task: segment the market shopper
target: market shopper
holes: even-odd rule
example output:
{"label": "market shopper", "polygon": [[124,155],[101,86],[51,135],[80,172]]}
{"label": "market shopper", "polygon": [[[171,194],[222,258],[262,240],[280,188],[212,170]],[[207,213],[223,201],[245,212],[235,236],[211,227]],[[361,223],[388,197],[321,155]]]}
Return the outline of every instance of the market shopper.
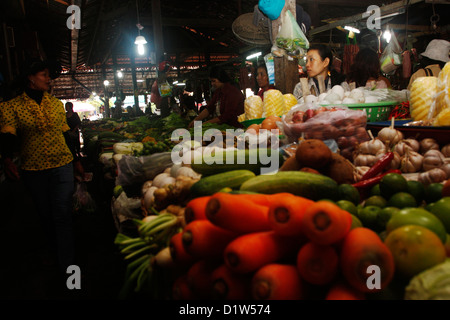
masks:
{"label": "market shopper", "polygon": [[[316,96],[330,89],[335,85],[341,84],[346,78],[331,68],[333,60],[333,56],[330,47],[321,44],[310,46],[307,52],[306,59],[306,66],[308,78],[308,86],[311,94]],[[299,101],[303,96],[302,82],[300,82],[294,87],[293,94]],[[321,93],[319,82],[321,76],[324,80],[324,89]]]}
{"label": "market shopper", "polygon": [[[75,257],[72,214],[72,198],[74,190],[74,183],[73,160],[77,157],[68,133],[70,129],[67,123],[63,102],[48,93],[52,80],[51,76],[56,74],[50,70],[51,65],[41,60],[34,60],[27,64],[22,76],[23,93],[16,97],[1,104],[0,109],[0,127],[2,139],[2,156],[5,172],[8,177],[17,180],[22,180],[33,200],[44,231],[48,240],[49,256],[43,258],[48,262],[52,259],[58,261],[61,272],[65,273],[68,266],[74,264]],[[20,163],[20,171],[13,161],[14,155],[14,148],[16,144],[20,145],[19,155]]]}
{"label": "market shopper", "polygon": [[212,117],[204,123],[222,123],[239,128],[243,126],[237,121],[238,116],[244,112],[244,101],[245,99],[242,93],[237,86],[233,85],[230,76],[221,68],[216,66],[211,68],[209,75],[210,81],[214,92],[211,99],[208,103],[205,109],[203,109],[195,119],[189,124],[189,128],[194,127],[194,121],[201,121],[209,117]]}
{"label": "market shopper", "polygon": [[378,55],[375,51],[369,48],[364,48],[359,51],[355,57],[354,63],[351,65],[349,74],[348,74],[346,79],[347,83],[355,82],[356,87],[366,87],[387,88],[391,88],[391,84],[389,80],[385,77],[381,75],[380,70],[380,63]]}
{"label": "market shopper", "polygon": [[261,64],[257,66],[257,72],[256,79],[259,87],[258,96],[260,96],[263,101],[264,99],[264,92],[265,92],[270,89],[277,89],[274,85],[269,83],[269,78],[267,68],[265,64],[266,63],[261,63]]}
{"label": "market shopper", "polygon": [[78,113],[73,111],[73,103],[69,101],[70,102],[66,102],[65,106],[67,123],[70,129],[68,133],[74,145],[75,151],[76,152],[78,157],[81,157],[80,150],[80,132],[81,120],[78,114]]}
{"label": "market shopper", "polygon": [[411,77],[408,86],[408,90],[410,90],[411,86],[415,79],[419,77],[432,76],[437,77],[444,66],[450,60],[449,56],[450,46],[450,42],[442,39],[434,39],[429,42],[425,51],[421,54],[421,58],[419,68]]}

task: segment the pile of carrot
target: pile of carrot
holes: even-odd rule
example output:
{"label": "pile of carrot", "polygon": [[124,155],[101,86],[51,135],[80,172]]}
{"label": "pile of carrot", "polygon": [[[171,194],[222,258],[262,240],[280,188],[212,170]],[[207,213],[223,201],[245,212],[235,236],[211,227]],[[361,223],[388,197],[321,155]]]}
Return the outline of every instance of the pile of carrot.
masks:
{"label": "pile of carrot", "polygon": [[[219,192],[210,196],[193,199],[187,206],[184,228],[171,239],[170,246],[174,266],[181,270],[175,274],[173,285],[173,299],[262,300],[292,300],[307,299],[320,292],[320,298],[332,300],[364,299],[367,293],[377,292],[385,288],[393,278],[394,266],[392,255],[376,233],[364,227],[351,229],[351,214],[329,201],[314,201],[287,193],[266,195],[260,194],[235,194]],[[367,281],[372,275],[366,268],[376,264],[381,272],[379,286],[368,286]]]}

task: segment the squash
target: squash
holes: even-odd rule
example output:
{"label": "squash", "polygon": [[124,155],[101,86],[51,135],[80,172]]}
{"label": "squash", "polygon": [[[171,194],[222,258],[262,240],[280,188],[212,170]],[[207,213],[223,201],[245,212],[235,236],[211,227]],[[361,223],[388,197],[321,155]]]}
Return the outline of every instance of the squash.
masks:
{"label": "squash", "polygon": [[192,185],[190,189],[191,194],[196,197],[203,196],[211,195],[225,188],[238,189],[244,182],[253,177],[255,177],[254,173],[248,170],[234,170],[209,176],[201,179]]}

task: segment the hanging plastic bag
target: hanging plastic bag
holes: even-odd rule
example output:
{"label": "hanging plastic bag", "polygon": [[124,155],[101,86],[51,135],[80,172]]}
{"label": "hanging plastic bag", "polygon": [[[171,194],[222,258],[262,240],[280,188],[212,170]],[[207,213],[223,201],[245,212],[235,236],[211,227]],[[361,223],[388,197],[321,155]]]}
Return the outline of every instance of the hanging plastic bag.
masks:
{"label": "hanging plastic bag", "polygon": [[165,81],[161,83],[158,88],[161,97],[168,97],[172,96],[172,88],[168,82],[166,81]]}
{"label": "hanging plastic bag", "polygon": [[73,196],[74,210],[77,212],[81,212],[94,213],[96,209],[96,205],[95,202],[87,190],[87,186],[86,183],[82,182],[78,182],[76,185],[76,190]]}
{"label": "hanging plastic bag", "polygon": [[402,63],[402,49],[393,31],[389,29],[390,35],[391,33],[391,38],[388,44],[384,50],[380,58],[381,71],[386,74],[393,74],[399,67]]}
{"label": "hanging plastic bag", "polygon": [[258,6],[261,11],[265,14],[266,14],[269,19],[274,20],[278,19],[285,4],[285,0],[259,0]]}
{"label": "hanging plastic bag", "polygon": [[285,49],[289,55],[300,57],[304,56],[306,51],[309,47],[309,42],[307,38],[299,26],[296,20],[292,14],[290,10],[286,10],[285,14],[282,19],[282,22],[280,30],[276,38],[276,45],[280,48]]}

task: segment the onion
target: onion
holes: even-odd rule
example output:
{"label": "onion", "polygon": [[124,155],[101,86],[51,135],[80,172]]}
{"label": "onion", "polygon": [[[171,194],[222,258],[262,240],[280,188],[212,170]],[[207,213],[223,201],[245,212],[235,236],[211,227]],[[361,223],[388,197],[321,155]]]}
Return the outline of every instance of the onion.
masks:
{"label": "onion", "polygon": [[196,179],[200,179],[201,177],[201,175],[196,172],[191,168],[189,167],[184,167],[186,166],[182,167],[178,170],[177,169],[177,173],[176,177],[182,176],[189,177]]}
{"label": "onion", "polygon": [[144,203],[144,207],[147,209],[149,208],[153,205],[154,199],[154,193],[158,188],[154,186],[153,186],[149,188],[144,195],[144,200],[143,198]]}
{"label": "onion", "polygon": [[146,181],[143,185],[141,190],[141,194],[144,195],[145,195],[145,194],[147,191],[152,185],[152,181],[150,180],[148,181]]}
{"label": "onion", "polygon": [[174,177],[170,177],[172,176],[168,173],[162,173],[158,175],[153,179],[153,186],[160,188],[161,188],[168,184],[172,184],[176,181]]}

